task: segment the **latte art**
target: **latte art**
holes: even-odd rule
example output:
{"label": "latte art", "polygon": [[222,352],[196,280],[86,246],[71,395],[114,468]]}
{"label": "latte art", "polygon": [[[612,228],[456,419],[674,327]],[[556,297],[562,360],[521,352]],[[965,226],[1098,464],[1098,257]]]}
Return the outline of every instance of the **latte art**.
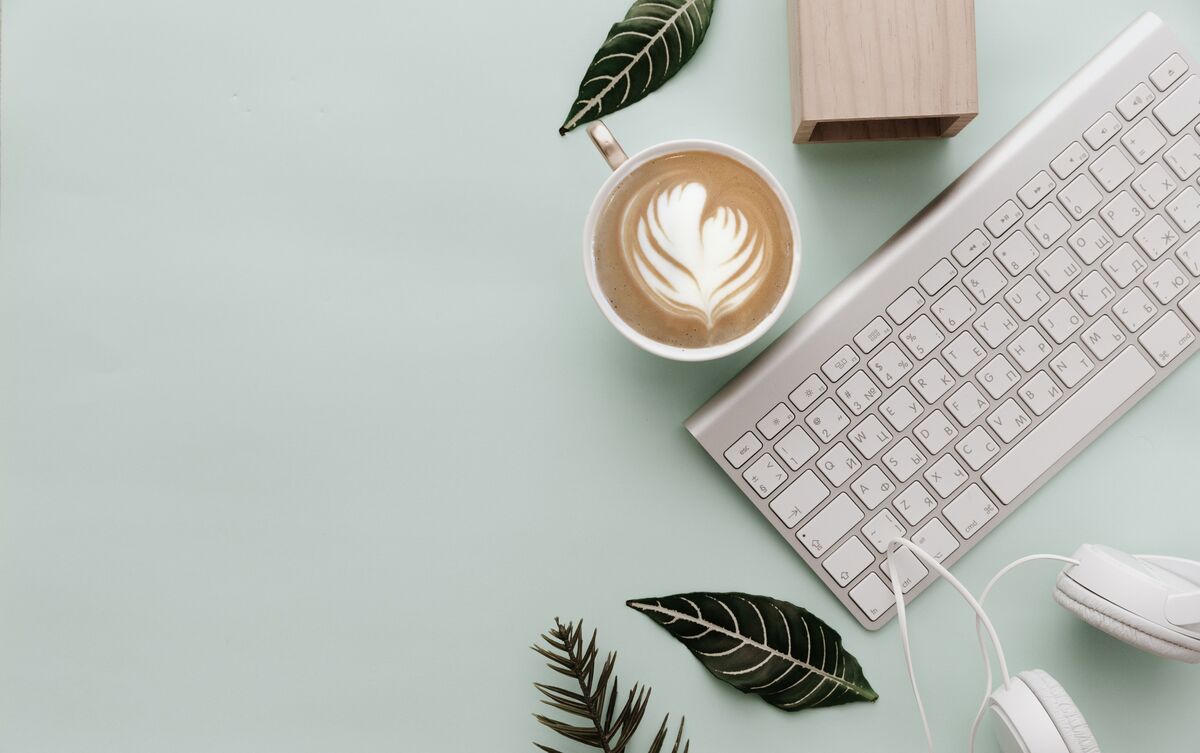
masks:
{"label": "latte art", "polygon": [[793,251],[790,222],[778,196],[756,172],[734,159],[712,152],[690,151],[666,155],[638,167],[614,192],[598,224],[594,246],[599,284],[618,315],[641,333],[659,342],[686,347],[702,347],[727,342],[751,330],[775,308],[790,280]]}
{"label": "latte art", "polygon": [[755,293],[765,279],[765,250],[759,232],[751,226],[744,213],[734,207],[709,207],[708,191],[702,183],[690,182],[665,190],[652,197],[644,207],[631,206],[629,211],[639,211],[636,236],[624,244],[641,281],[664,306],[685,315],[699,317],[709,330],[724,313],[735,310]]}

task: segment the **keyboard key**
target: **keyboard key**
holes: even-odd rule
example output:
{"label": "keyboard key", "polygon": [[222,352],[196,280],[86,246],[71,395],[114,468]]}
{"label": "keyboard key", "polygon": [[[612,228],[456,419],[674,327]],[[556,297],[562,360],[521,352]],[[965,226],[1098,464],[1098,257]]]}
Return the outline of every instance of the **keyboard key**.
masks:
{"label": "keyboard key", "polygon": [[822,370],[831,382],[836,382],[859,362],[859,357],[851,347],[847,345],[839,349],[835,355],[822,365]]}
{"label": "keyboard key", "polygon": [[914,434],[929,453],[939,453],[958,433],[958,429],[949,421],[941,410],[936,410],[916,427]]}
{"label": "keyboard key", "polygon": [[1030,410],[1039,417],[1063,397],[1063,393],[1061,389],[1050,377],[1045,371],[1040,371],[1019,390],[1020,396]]}
{"label": "keyboard key", "polygon": [[1097,149],[1113,138],[1121,130],[1121,124],[1111,112],[1107,112],[1084,132],[1084,138],[1093,149]]}
{"label": "keyboard key", "polygon": [[871,622],[877,621],[895,602],[894,596],[889,586],[885,585],[881,578],[876,573],[870,573],[848,592],[850,596]]}
{"label": "keyboard key", "polygon": [[970,332],[963,332],[942,350],[942,355],[947,363],[957,372],[959,376],[964,376],[983,360],[986,352]]}
{"label": "keyboard key", "polygon": [[900,483],[904,483],[914,475],[926,461],[926,457],[920,452],[910,439],[904,438],[883,455],[883,460]]}
{"label": "keyboard key", "polygon": [[965,323],[975,312],[976,308],[958,287],[954,287],[933,304],[932,310],[947,330],[952,332]]}
{"label": "keyboard key", "polygon": [[1005,505],[1013,502],[1032,484],[1065,456],[1154,376],[1155,370],[1135,348],[1128,347],[1083,385],[1057,409],[983,473],[982,480]]}
{"label": "keyboard key", "polygon": [[1114,146],[1107,150],[1093,162],[1089,169],[1106,191],[1112,192],[1134,173],[1134,169],[1129,160],[1118,147]]}
{"label": "keyboard key", "polygon": [[944,337],[940,331],[927,315],[920,315],[901,335],[900,340],[909,351],[916,359],[921,360],[944,341]]}
{"label": "keyboard key", "polygon": [[1153,92],[1145,83],[1140,83],[1117,103],[1117,109],[1126,120],[1131,120],[1139,114],[1156,99]]}
{"label": "keyboard key", "polygon": [[976,427],[965,438],[955,445],[955,449],[972,470],[978,470],[999,453],[999,446],[983,427]]}
{"label": "keyboard key", "polygon": [[1054,190],[1056,184],[1047,172],[1041,171],[1018,191],[1018,197],[1026,207],[1032,209]]}
{"label": "keyboard key", "polygon": [[873,510],[888,498],[895,490],[895,486],[878,465],[872,465],[868,470],[858,477],[851,485],[852,490],[859,499],[868,509]]}
{"label": "keyboard key", "polygon": [[1007,349],[1024,371],[1030,371],[1045,358],[1049,356],[1051,349],[1048,343],[1035,327],[1029,327],[1010,343]]}
{"label": "keyboard key", "polygon": [[856,416],[860,415],[876,401],[881,396],[881,392],[864,370],[859,370],[839,388],[838,392],[844,403],[852,412]]}
{"label": "keyboard key", "polygon": [[1013,201],[1009,200],[987,218],[984,225],[993,236],[999,238],[1021,219],[1023,215],[1021,211]]}
{"label": "keyboard key", "polygon": [[763,417],[756,425],[760,433],[768,440],[772,439],[785,429],[794,420],[794,414],[786,405],[780,403]]}
{"label": "keyboard key", "polygon": [[928,575],[928,570],[911,550],[907,548],[901,548],[891,554],[890,559],[885,559],[881,565],[882,572],[889,577],[889,585],[892,565],[896,568],[896,580],[899,584],[903,593],[907,593]]}
{"label": "keyboard key", "polygon": [[1002,290],[1008,282],[1008,278],[1002,273],[990,259],[985,259],[967,274],[963,280],[964,286],[980,304],[985,303]]}
{"label": "keyboard key", "polygon": [[862,529],[863,533],[879,553],[886,551],[889,542],[894,538],[904,536],[905,528],[896,518],[891,511],[885,508],[867,522]]}
{"label": "keyboard key", "polygon": [[924,304],[924,299],[915,288],[910,288],[886,308],[886,312],[895,324],[902,324],[920,309]]}
{"label": "keyboard key", "polygon": [[775,451],[787,466],[796,472],[813,457],[817,454],[819,447],[801,426],[796,426],[775,445]]}
{"label": "keyboard key", "polygon": [[842,587],[848,586],[853,580],[874,562],[875,555],[871,553],[858,537],[854,536],[849,539],[825,559],[822,565],[834,580]]}
{"label": "keyboard key", "polygon": [[990,242],[980,230],[976,229],[952,249],[952,255],[961,265],[966,266],[972,262],[990,246]]}
{"label": "keyboard key", "polygon": [[1040,317],[1038,321],[1055,342],[1061,344],[1083,325],[1084,318],[1069,301],[1063,299],[1058,301]]}
{"label": "keyboard key", "polygon": [[995,348],[1017,331],[1018,325],[1002,304],[996,303],[988,309],[975,320],[973,327],[984,339],[990,347]]}
{"label": "keyboard key", "polygon": [[1026,276],[1004,295],[1005,299],[1022,320],[1028,320],[1050,301],[1050,296],[1032,276]]}
{"label": "keyboard key", "polygon": [[1137,194],[1148,207],[1155,208],[1174,192],[1178,185],[1174,179],[1162,165],[1156,163],[1152,165],[1132,182],[1132,186]]}
{"label": "keyboard key", "polygon": [[1115,242],[1111,235],[1095,220],[1089,220],[1081,229],[1071,236],[1069,243],[1071,247],[1085,264],[1091,264],[1098,258],[1113,247]]}
{"label": "keyboard key", "polygon": [[1053,292],[1059,292],[1081,273],[1082,269],[1072,254],[1063,247],[1059,247],[1047,257],[1044,261],[1037,265],[1036,270],[1041,278]]}
{"label": "keyboard key", "polygon": [[937,264],[919,278],[920,286],[930,295],[935,294],[953,279],[957,273],[953,264],[947,259],[941,259]]}
{"label": "keyboard key", "polygon": [[1188,68],[1187,64],[1180,55],[1177,53],[1172,55],[1163,63],[1151,73],[1150,77],[1152,82],[1160,91],[1164,91],[1168,88],[1187,72]]}
{"label": "keyboard key", "polygon": [[966,472],[952,455],[947,454],[934,463],[924,474],[925,479],[939,496],[945,498],[967,481],[968,476]]}
{"label": "keyboard key", "polygon": [[1158,301],[1163,304],[1169,303],[1189,285],[1191,281],[1175,262],[1168,259],[1148,274],[1145,281],[1148,288]]}
{"label": "keyboard key", "polygon": [[1122,191],[1117,197],[1107,204],[1101,212],[1101,216],[1112,231],[1118,236],[1124,235],[1145,217],[1145,213],[1137,203],[1127,191]]}
{"label": "keyboard key", "polygon": [[1174,92],[1165,98],[1153,111],[1157,119],[1172,136],[1178,134],[1186,128],[1190,122],[1200,114],[1200,77],[1192,76]]}
{"label": "keyboard key", "polygon": [[817,467],[834,488],[840,486],[861,468],[861,463],[843,442],[839,442],[823,456],[819,459]]}
{"label": "keyboard key", "polygon": [[1048,204],[1043,207],[1026,223],[1026,227],[1034,238],[1045,248],[1049,248],[1067,233],[1072,226],[1055,204]]}
{"label": "keyboard key", "polygon": [[1073,343],[1051,360],[1050,367],[1068,389],[1073,388],[1087,376],[1095,367],[1094,361],[1086,355],[1079,345]]}
{"label": "keyboard key", "polygon": [[1039,252],[1025,234],[1019,231],[997,247],[995,254],[996,258],[1007,271],[1014,277],[1037,259]]}
{"label": "keyboard key", "polygon": [[1141,288],[1135,288],[1114,306],[1114,312],[1130,332],[1136,332],[1151,320],[1157,313],[1157,306],[1152,302]]}
{"label": "keyboard key", "polygon": [[831,548],[844,536],[861,522],[865,516],[848,495],[842,493],[821,510],[807,523],[798,530],[796,535],[812,555],[818,557]]}
{"label": "keyboard key", "polygon": [[891,334],[892,329],[882,317],[876,317],[862,330],[854,337],[854,341],[864,353],[869,353],[886,339]]}
{"label": "keyboard key", "polygon": [[1105,314],[1083,333],[1083,342],[1097,359],[1104,360],[1126,341],[1126,337],[1109,317]]}
{"label": "keyboard key", "polygon": [[816,374],[812,374],[802,382],[796,390],[789,394],[789,399],[798,410],[802,411],[807,410],[826,389],[825,385]]}
{"label": "keyboard key", "polygon": [[761,441],[751,432],[746,432],[732,445],[724,452],[724,456],[731,466],[737,469],[746,464],[762,447]]}
{"label": "keyboard key", "polygon": [[1200,235],[1197,235],[1184,244],[1176,253],[1178,259],[1193,276],[1200,276]]}
{"label": "keyboard key", "polygon": [[1167,204],[1167,212],[1184,232],[1189,232],[1200,225],[1200,195],[1194,187],[1188,187]]}
{"label": "keyboard key", "polygon": [[902,431],[923,412],[923,406],[905,387],[901,387],[881,405],[880,411],[892,425],[896,431]]}
{"label": "keyboard key", "polygon": [[1200,144],[1190,135],[1185,135],[1170,149],[1166,153],[1165,161],[1172,169],[1180,180],[1188,180],[1200,170]]}
{"label": "keyboard key", "polygon": [[1020,381],[1020,372],[1002,355],[997,355],[978,371],[976,379],[994,400],[999,398]]}
{"label": "keyboard key", "polygon": [[1002,441],[1008,443],[1018,436],[1030,425],[1032,421],[1015,399],[1010,398],[1003,403],[993,412],[989,416],[987,421]]}
{"label": "keyboard key", "polygon": [[954,500],[947,505],[944,511],[945,517],[964,538],[969,538],[977,533],[984,525],[998,514],[998,507],[982,490],[977,484],[972,484]]}
{"label": "keyboard key", "polygon": [[945,403],[950,412],[963,427],[967,427],[990,406],[988,402],[973,383],[968,382],[958,389]]}
{"label": "keyboard key", "polygon": [[941,363],[935,359],[920,370],[910,381],[927,403],[933,404],[949,391],[954,384],[954,379]]}
{"label": "keyboard key", "polygon": [[1181,300],[1179,305],[1180,309],[1197,328],[1200,328],[1200,288],[1188,294]]}
{"label": "keyboard key", "polygon": [[894,343],[890,343],[880,351],[878,355],[869,361],[869,367],[885,388],[890,388],[913,368],[913,361]]}
{"label": "keyboard key", "polygon": [[1078,142],[1074,142],[1051,162],[1052,169],[1060,179],[1065,179],[1075,171],[1087,163],[1089,154],[1086,148]]}
{"label": "keyboard key", "polygon": [[920,482],[915,482],[896,497],[894,504],[896,508],[909,525],[915,525],[936,509],[938,504],[934,498],[924,487]]}
{"label": "keyboard key", "polygon": [[913,536],[912,541],[933,557],[939,563],[943,561],[951,554],[959,548],[959,543],[939,519],[933,518]]}
{"label": "keyboard key", "polygon": [[1080,220],[1101,203],[1102,195],[1099,190],[1087,175],[1081,175],[1076,178],[1058,194],[1059,200],[1075,220]]}
{"label": "keyboard key", "polygon": [[864,458],[870,460],[884,448],[894,437],[891,433],[875,415],[869,415],[849,432],[848,437]]}
{"label": "keyboard key", "polygon": [[1139,336],[1138,340],[1159,366],[1165,366],[1196,341],[1195,336],[1174,311],[1169,311],[1152,326]]}
{"label": "keyboard key", "polygon": [[770,503],[770,508],[788,528],[793,528],[819,505],[829,495],[829,490],[813,471],[807,471],[802,474]]}
{"label": "keyboard key", "polygon": [[1178,235],[1161,215],[1155,215],[1152,219],[1135,232],[1134,237],[1140,247],[1151,259],[1156,260],[1172,248],[1179,239]]}
{"label": "keyboard key", "polygon": [[787,475],[770,454],[766,452],[743,473],[743,477],[761,498],[767,497],[786,481]]}
{"label": "keyboard key", "polygon": [[1121,138],[1122,143],[1139,164],[1144,164],[1166,144],[1166,140],[1149,118],[1144,118]]}
{"label": "keyboard key", "polygon": [[1124,243],[1114,253],[1104,260],[1102,265],[1119,287],[1125,288],[1146,270],[1146,263],[1130,243]]}
{"label": "keyboard key", "polygon": [[841,431],[849,425],[849,420],[846,415],[832,398],[827,398],[806,416],[805,421],[823,442],[828,442],[835,438]]}

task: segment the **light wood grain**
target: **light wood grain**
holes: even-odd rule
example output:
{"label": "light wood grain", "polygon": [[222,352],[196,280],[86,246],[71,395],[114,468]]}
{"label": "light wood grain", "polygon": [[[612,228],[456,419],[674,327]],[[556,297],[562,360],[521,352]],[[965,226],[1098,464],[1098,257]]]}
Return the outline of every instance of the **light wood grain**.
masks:
{"label": "light wood grain", "polygon": [[962,130],[978,113],[974,8],[973,0],[789,0],[790,56],[794,139],[795,143],[882,139],[950,137]]}

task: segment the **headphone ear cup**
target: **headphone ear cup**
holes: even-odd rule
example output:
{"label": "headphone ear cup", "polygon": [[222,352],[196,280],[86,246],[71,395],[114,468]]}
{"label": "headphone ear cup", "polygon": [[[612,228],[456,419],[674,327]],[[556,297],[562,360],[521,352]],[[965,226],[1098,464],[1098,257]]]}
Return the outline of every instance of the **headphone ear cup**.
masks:
{"label": "headphone ear cup", "polygon": [[1064,574],[1060,574],[1053,597],[1056,602],[1091,626],[1127,644],[1161,657],[1193,664],[1200,663],[1200,641],[1192,641],[1132,613],[1085,588]]}
{"label": "headphone ear cup", "polygon": [[1099,746],[1083,715],[1062,686],[1047,673],[1041,670],[1030,670],[1019,674],[1018,678],[1030,689],[1045,709],[1062,737],[1070,753],[1100,753]]}

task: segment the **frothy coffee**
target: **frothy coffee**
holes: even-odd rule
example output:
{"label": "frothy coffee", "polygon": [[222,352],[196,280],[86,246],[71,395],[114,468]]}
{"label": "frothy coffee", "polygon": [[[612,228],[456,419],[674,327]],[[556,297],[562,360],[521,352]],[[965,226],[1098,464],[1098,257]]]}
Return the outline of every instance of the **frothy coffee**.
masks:
{"label": "frothy coffee", "polygon": [[616,313],[635,330],[658,342],[689,349],[726,343],[750,331],[772,312],[787,289],[793,262],[793,240],[788,217],[776,193],[758,173],[730,157],[706,151],[685,151],[659,157],[637,168],[612,192],[600,216],[593,246],[598,282]]}

